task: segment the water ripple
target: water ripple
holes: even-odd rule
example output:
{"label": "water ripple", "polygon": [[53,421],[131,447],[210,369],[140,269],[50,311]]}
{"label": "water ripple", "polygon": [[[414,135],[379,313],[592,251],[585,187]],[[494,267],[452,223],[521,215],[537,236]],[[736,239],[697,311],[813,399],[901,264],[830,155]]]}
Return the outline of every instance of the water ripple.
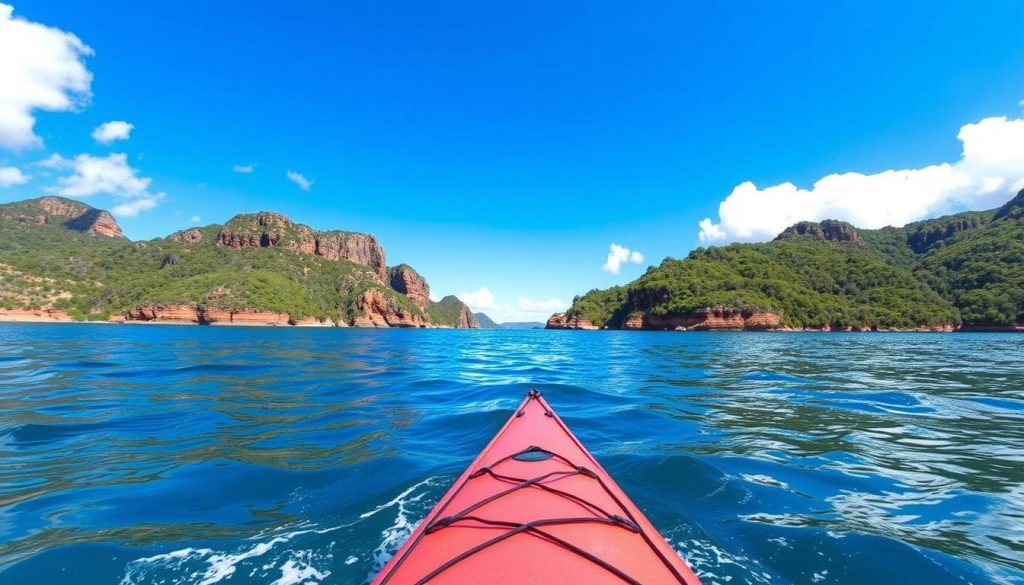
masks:
{"label": "water ripple", "polygon": [[835,334],[765,335],[518,331],[394,331],[80,326],[0,324],[0,582],[243,583],[365,582],[372,577],[532,386],[540,390],[707,583],[1024,583],[1024,335]]}

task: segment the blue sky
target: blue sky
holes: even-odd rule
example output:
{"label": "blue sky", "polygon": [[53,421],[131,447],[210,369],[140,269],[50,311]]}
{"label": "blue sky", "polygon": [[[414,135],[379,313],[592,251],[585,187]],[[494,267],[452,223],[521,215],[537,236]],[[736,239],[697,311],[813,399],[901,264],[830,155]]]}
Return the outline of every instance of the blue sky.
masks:
{"label": "blue sky", "polygon": [[[373,232],[387,248],[389,263],[409,262],[427,277],[436,295],[490,291],[466,297],[500,319],[540,319],[590,288],[629,282],[666,256],[683,256],[697,245],[764,239],[787,221],[837,216],[867,227],[1006,200],[1024,173],[1024,160],[998,156],[1022,138],[1019,101],[1024,97],[1024,5],[1018,1],[924,2],[732,3],[394,3],[298,3],[263,9],[250,2],[123,3],[35,0],[15,3],[7,22],[35,23],[75,35],[92,50],[56,58],[61,68],[80,62],[92,79],[72,76],[61,90],[76,96],[74,105],[59,107],[0,93],[32,117],[32,144],[5,134],[0,110],[0,167],[18,169],[21,178],[0,180],[0,202],[60,191],[106,209],[145,199],[152,208],[118,219],[130,238],[161,236],[192,223],[222,222],[237,212],[271,209],[318,228]],[[73,182],[89,163],[123,152],[125,158],[103,167],[132,184],[104,190]],[[95,128],[111,120],[131,123],[129,138],[103,144],[91,137]],[[630,249],[616,274],[604,268],[612,243]],[[0,57],[0,77],[29,64]],[[306,191],[285,176],[290,170],[313,182]],[[860,172],[818,185],[823,176]],[[231,169],[254,163],[251,174]]]}

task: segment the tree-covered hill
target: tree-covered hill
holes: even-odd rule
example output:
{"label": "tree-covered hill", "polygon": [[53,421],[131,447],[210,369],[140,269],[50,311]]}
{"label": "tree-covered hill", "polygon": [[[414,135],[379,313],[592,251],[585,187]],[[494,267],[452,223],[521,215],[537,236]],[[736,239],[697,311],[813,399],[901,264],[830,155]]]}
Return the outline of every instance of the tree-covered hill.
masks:
{"label": "tree-covered hill", "polygon": [[1024,190],[999,210],[963,213],[881,230],[859,230],[847,223],[832,220],[799,223],[784,231],[775,241],[758,244],[741,244],[697,249],[682,260],[668,258],[629,285],[591,291],[576,299],[564,318],[582,318],[599,327],[621,327],[631,320],[659,321],[656,317],[683,315],[710,308],[779,314],[782,326],[821,328],[913,328],[949,325],[998,326],[1024,322]]}
{"label": "tree-covered hill", "polygon": [[930,249],[920,257],[913,270],[917,276],[959,308],[963,322],[971,326],[1004,325],[1024,322],[1024,190],[1017,197],[992,214],[990,220],[970,230],[966,230]]}
{"label": "tree-covered hill", "polygon": [[[457,319],[431,320],[430,313],[390,287],[380,273],[385,273],[383,252],[372,236],[345,232],[318,232],[276,214],[253,214],[236,217],[223,226],[214,225],[177,232],[168,237],[138,243],[77,228],[67,217],[51,214],[42,200],[62,202],[75,213],[92,209],[78,202],[52,197],[0,205],[0,309],[54,309],[67,311],[75,319],[107,319],[140,306],[189,304],[204,308],[257,310],[285,314],[296,320],[310,317],[347,324],[373,309],[363,300],[369,289],[379,290],[393,310],[431,324],[458,326]],[[257,216],[273,217],[275,225],[259,226]],[[242,243],[243,236],[255,237]]]}
{"label": "tree-covered hill", "polygon": [[482,312],[478,312],[474,314],[480,326],[480,328],[485,329],[497,328],[498,324],[492,320],[489,316]]}

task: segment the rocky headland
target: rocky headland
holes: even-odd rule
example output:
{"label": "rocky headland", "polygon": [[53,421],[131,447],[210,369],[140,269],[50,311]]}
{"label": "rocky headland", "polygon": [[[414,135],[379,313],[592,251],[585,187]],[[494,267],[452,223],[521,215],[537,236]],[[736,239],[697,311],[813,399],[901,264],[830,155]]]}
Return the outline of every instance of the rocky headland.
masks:
{"label": "rocky headland", "polygon": [[0,206],[0,321],[105,321],[119,323],[292,326],[425,327],[473,328],[478,326],[469,309],[454,296],[433,303],[426,279],[406,263],[388,268],[384,248],[372,234],[336,230],[319,231],[272,211],[236,215],[224,224],[185,229],[163,238],[137,242],[128,241],[112,215],[71,199],[44,197]]}
{"label": "rocky headland", "polygon": [[1024,195],[1023,190],[999,209],[956,214],[896,227],[865,231],[843,221],[799,222],[782,231],[772,242],[696,249],[683,259],[667,258],[630,284],[602,290],[596,289],[576,298],[568,311],[551,315],[545,327],[552,329],[602,329],[700,331],[939,331],[1024,331]]}

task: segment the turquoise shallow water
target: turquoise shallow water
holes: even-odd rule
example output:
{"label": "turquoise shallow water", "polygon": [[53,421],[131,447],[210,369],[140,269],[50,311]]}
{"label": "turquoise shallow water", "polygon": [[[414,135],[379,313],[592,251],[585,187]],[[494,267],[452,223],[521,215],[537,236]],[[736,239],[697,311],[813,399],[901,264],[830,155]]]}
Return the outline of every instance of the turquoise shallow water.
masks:
{"label": "turquoise shallow water", "polygon": [[1024,336],[989,334],[699,334],[618,332],[307,329],[0,324],[0,583],[243,583],[363,583],[369,578],[499,427],[529,387],[536,387],[707,583],[1024,583]]}

